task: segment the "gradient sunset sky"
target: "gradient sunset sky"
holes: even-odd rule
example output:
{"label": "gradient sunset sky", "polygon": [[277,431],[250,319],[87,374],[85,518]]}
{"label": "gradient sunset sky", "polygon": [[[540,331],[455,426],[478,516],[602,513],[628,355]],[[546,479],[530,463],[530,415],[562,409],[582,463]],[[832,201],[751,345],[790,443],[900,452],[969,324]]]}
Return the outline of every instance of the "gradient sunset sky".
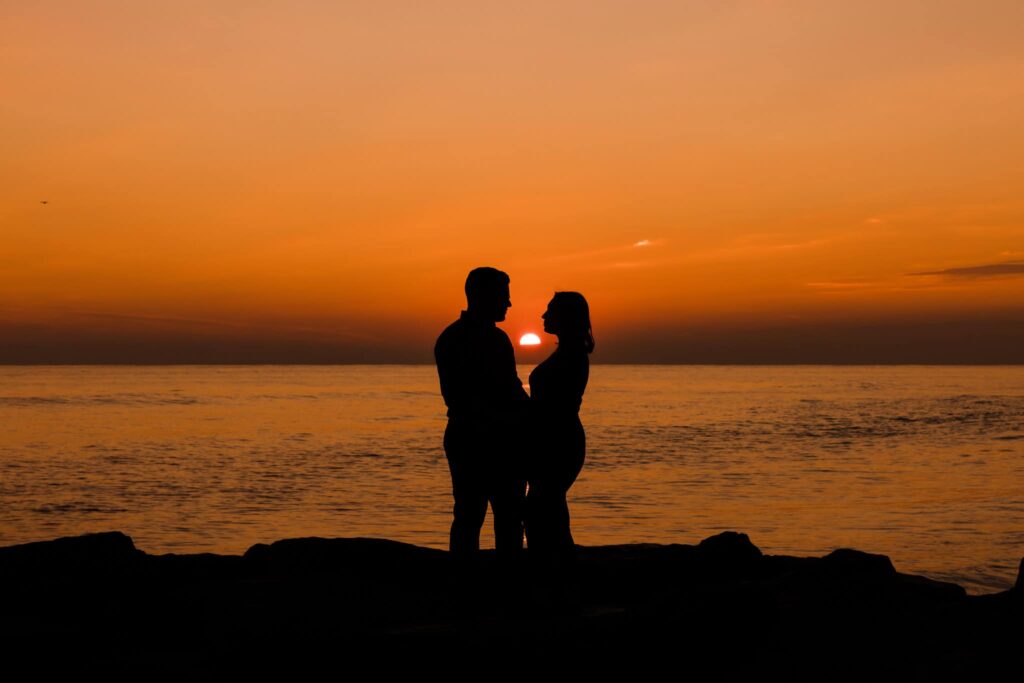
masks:
{"label": "gradient sunset sky", "polygon": [[[0,2],[0,362],[429,362],[434,338],[463,308],[462,285],[469,268],[488,264],[510,272],[513,306],[504,327],[512,337],[540,329],[540,315],[554,290],[580,290],[591,302],[599,362],[1024,362],[1024,3],[1019,0],[588,2],[120,2]],[[551,339],[519,356],[529,363],[551,351]]]}

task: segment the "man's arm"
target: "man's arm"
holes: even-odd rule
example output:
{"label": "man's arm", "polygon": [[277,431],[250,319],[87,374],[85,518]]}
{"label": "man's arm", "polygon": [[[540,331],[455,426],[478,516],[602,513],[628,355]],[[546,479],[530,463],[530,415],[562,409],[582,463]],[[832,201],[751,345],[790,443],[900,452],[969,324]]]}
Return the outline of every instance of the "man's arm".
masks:
{"label": "man's arm", "polygon": [[528,400],[529,396],[526,391],[521,380],[518,375],[514,352],[514,347],[507,335],[502,332],[504,340],[504,352],[507,357],[504,363],[505,367],[504,374],[507,385],[510,398],[513,402],[517,402]]}
{"label": "man's arm", "polygon": [[438,373],[441,393],[446,405],[449,409],[449,415],[461,410],[461,385],[458,370],[457,361],[454,357],[451,337],[447,330],[439,336],[434,348],[435,361]]}

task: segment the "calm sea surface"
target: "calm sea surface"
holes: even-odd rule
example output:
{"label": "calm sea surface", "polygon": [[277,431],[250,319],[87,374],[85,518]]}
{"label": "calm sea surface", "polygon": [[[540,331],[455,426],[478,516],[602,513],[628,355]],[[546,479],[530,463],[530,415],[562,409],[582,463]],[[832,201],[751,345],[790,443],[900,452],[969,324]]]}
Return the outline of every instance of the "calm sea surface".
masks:
{"label": "calm sea surface", "polygon": [[[581,414],[588,436],[587,462],[569,497],[576,541],[585,545],[635,542],[692,543],[725,529],[745,531],[764,552],[819,555],[841,546],[888,554],[899,570],[959,582],[975,593],[1011,586],[1024,548],[1024,367],[858,367],[594,366]],[[450,483],[441,441],[446,418],[432,366],[252,366],[74,367],[0,367],[0,546],[100,530],[124,530],[147,552],[241,552],[254,543],[301,536],[374,536],[445,548],[451,508]]]}

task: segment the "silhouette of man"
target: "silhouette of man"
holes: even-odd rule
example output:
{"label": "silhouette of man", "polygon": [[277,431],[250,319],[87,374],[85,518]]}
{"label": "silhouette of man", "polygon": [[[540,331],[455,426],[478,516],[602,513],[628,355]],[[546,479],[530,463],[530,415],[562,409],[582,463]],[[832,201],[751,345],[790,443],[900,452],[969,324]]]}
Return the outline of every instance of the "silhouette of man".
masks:
{"label": "silhouette of man", "polygon": [[450,533],[450,551],[453,557],[463,562],[474,558],[479,548],[479,538],[489,502],[492,509],[495,543],[499,557],[508,558],[519,555],[523,547],[522,518],[526,483],[513,445],[519,414],[524,410],[528,397],[517,374],[513,346],[507,335],[494,324],[505,319],[507,310],[511,307],[508,274],[494,268],[482,267],[470,271],[465,283],[468,308],[439,335],[434,351],[442,395],[448,408],[448,422],[444,437],[444,446],[452,478],[454,501],[454,517]]}

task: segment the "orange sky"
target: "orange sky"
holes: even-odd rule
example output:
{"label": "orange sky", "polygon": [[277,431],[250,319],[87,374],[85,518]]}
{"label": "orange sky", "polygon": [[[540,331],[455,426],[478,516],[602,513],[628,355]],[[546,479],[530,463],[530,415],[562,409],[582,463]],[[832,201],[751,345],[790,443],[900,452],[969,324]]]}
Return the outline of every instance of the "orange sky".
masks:
{"label": "orange sky", "polygon": [[[433,338],[459,311],[464,274],[475,265],[497,265],[513,276],[509,334],[535,331],[552,290],[580,290],[591,300],[600,361],[796,361],[811,329],[836,346],[834,357],[809,352],[807,360],[914,360],[891,350],[931,339],[955,360],[1023,362],[1024,294],[1024,4],[1016,0],[956,2],[407,2],[79,2],[0,3],[0,328],[0,362],[81,360],[233,360],[274,360],[429,360]],[[863,358],[841,344],[889,329],[898,340]],[[769,327],[778,355],[750,355],[752,340]],[[920,358],[944,360],[933,348]]]}

